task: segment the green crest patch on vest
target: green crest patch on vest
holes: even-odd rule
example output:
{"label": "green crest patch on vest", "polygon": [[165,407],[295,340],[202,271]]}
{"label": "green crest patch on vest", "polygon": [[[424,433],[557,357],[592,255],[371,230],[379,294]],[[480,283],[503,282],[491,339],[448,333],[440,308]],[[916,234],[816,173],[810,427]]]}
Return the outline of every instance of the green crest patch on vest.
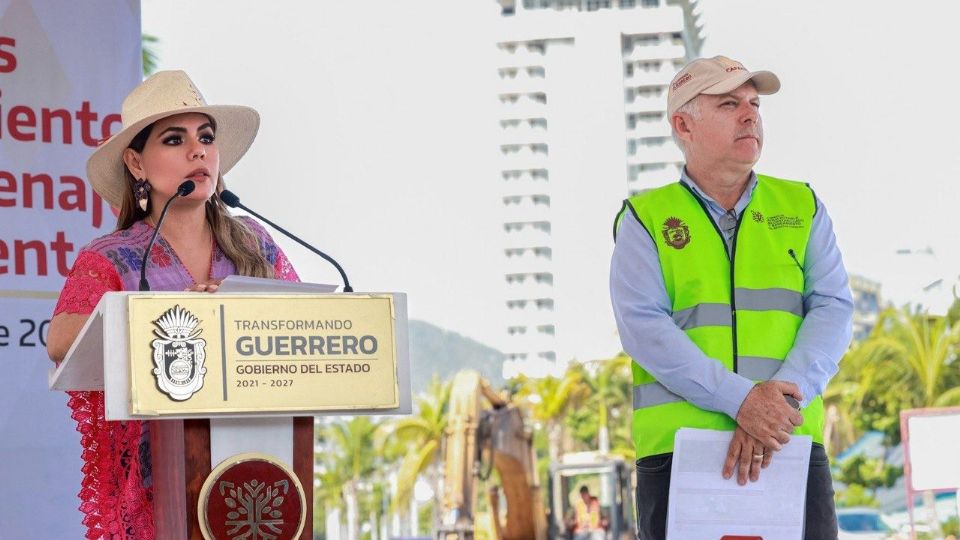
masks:
{"label": "green crest patch on vest", "polygon": [[691,238],[689,228],[681,219],[674,217],[670,217],[665,220],[661,231],[664,239],[667,244],[676,249],[682,249],[690,242]]}

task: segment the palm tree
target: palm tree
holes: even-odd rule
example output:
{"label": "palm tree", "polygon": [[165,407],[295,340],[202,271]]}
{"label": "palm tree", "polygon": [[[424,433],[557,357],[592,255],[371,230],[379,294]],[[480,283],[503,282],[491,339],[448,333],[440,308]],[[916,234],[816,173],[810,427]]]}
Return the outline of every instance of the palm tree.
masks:
{"label": "palm tree", "polygon": [[[318,484],[314,491],[315,497],[314,529],[319,530],[325,526],[325,522],[321,520],[321,513],[316,511],[318,507],[323,509],[323,517],[336,510],[345,511],[345,504],[342,487],[348,480],[345,474],[346,469],[341,469],[336,459],[337,455],[333,452],[324,452],[320,454],[321,460],[315,475]],[[327,531],[327,535],[331,535],[331,531]]]}
{"label": "palm tree", "polygon": [[417,409],[415,415],[399,419],[393,423],[392,430],[388,432],[390,437],[404,445],[409,450],[403,458],[399,468],[397,480],[397,492],[391,504],[392,512],[409,506],[414,487],[418,479],[423,474],[427,472],[435,495],[439,496],[439,466],[441,443],[447,424],[447,415],[451,389],[450,383],[441,381],[434,375],[426,392],[417,397]]}
{"label": "palm tree", "polygon": [[[599,425],[599,436],[598,447],[601,452],[606,453],[611,450],[611,441],[608,411],[626,411],[628,406],[632,410],[631,398],[632,388],[631,358],[621,352],[614,358],[602,361],[591,381],[592,394],[591,399],[592,406],[597,412],[597,417]],[[615,443],[622,441],[614,441],[614,446],[619,446]],[[627,448],[632,448],[628,441]]]}
{"label": "palm tree", "polygon": [[142,56],[142,64],[143,74],[145,77],[150,75],[156,70],[157,66],[158,55],[156,51],[156,46],[159,40],[156,36],[146,34],[142,34],[141,38]]}
{"label": "palm tree", "polygon": [[550,376],[538,379],[529,379],[524,376],[520,376],[521,387],[517,396],[525,397],[530,404],[530,408],[533,418],[546,426],[548,437],[548,455],[551,463],[558,463],[563,443],[564,418],[570,407],[579,405],[585,400],[589,390],[585,383],[582,366],[572,365],[561,378]]}
{"label": "palm tree", "polygon": [[587,449],[622,456],[627,462],[635,460],[630,423],[632,408],[632,388],[631,359],[622,352],[613,358],[588,362],[582,367],[570,366],[580,371],[588,394],[584,407],[570,411],[565,418],[566,427],[572,432],[573,438]]}
{"label": "palm tree", "polygon": [[[864,426],[887,428],[880,430],[894,437],[890,430],[898,427],[898,415],[891,414],[882,419],[866,412],[873,402],[872,392],[881,387],[880,381],[891,381],[891,363],[879,363],[874,361],[873,346],[868,344],[869,340],[855,345],[844,355],[837,374],[826,388],[823,395],[825,414],[824,440],[827,451],[834,455],[855,442],[867,428]],[[886,421],[885,427],[877,424]]]}
{"label": "palm tree", "polygon": [[332,459],[330,471],[334,471],[332,479],[341,481],[342,496],[346,504],[349,540],[359,540],[359,518],[361,490],[366,486],[362,482],[371,476],[378,468],[380,464],[375,444],[380,423],[374,421],[368,416],[357,416],[345,422],[337,422],[328,426],[325,431],[325,438],[332,447],[330,453],[336,454]]}
{"label": "palm tree", "polygon": [[951,406],[960,404],[960,365],[954,362],[960,340],[960,323],[948,324],[946,318],[912,311],[906,307],[898,310],[890,309],[881,313],[877,325],[865,341],[848,351],[840,365],[840,370],[825,394],[825,403],[847,405],[849,421],[854,424],[855,432],[860,433],[866,428],[884,431],[892,443],[899,441],[899,413],[901,409]]}

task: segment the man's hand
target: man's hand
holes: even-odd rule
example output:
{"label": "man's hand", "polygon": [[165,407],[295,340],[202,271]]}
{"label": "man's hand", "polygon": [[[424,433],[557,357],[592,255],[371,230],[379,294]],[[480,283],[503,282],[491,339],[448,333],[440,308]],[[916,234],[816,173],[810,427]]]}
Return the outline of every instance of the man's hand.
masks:
{"label": "man's hand", "polygon": [[804,400],[796,384],[783,381],[771,380],[756,385],[748,394],[741,405],[736,418],[737,423],[746,433],[759,440],[760,444],[769,449],[778,451],[788,442],[790,433],[804,421],[801,414],[785,402],[784,395],[790,395],[799,401]]}
{"label": "man's hand", "polygon": [[732,438],[722,472],[722,476],[726,479],[731,477],[736,466],[738,470],[737,481],[739,485],[745,485],[748,478],[754,482],[758,480],[761,468],[767,468],[772,458],[773,451],[767,449],[755,438],[751,436],[741,427],[737,427]]}

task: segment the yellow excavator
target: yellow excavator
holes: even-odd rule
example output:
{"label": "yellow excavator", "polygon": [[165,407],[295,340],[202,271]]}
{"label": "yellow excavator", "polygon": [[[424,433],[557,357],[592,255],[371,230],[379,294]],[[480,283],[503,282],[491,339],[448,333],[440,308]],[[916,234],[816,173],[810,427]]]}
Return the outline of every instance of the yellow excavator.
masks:
{"label": "yellow excavator", "polygon": [[[581,485],[587,485],[598,497],[604,517],[606,540],[632,539],[635,533],[630,470],[621,458],[591,453],[572,454],[550,466],[550,495],[545,503],[538,478],[532,431],[525,421],[521,409],[498,393],[476,371],[466,370],[458,373],[452,383],[447,426],[443,442],[444,486],[435,536],[436,540],[473,540],[476,527],[477,490],[480,483],[488,480],[495,468],[500,480],[500,486],[491,486],[488,491],[493,527],[493,540],[524,540],[573,539],[570,523],[571,498]],[[505,519],[499,517],[501,489],[504,495]]]}

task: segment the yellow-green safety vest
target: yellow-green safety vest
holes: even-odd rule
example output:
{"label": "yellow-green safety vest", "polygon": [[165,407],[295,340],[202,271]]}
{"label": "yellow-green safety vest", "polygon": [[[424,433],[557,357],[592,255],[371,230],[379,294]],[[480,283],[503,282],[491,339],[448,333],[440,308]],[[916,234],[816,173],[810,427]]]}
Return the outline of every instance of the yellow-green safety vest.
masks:
{"label": "yellow-green safety vest", "polygon": [[[817,202],[811,188],[803,183],[759,175],[750,202],[739,217],[729,254],[723,236],[703,202],[682,182],[640,193],[626,200],[615,221],[614,237],[625,212],[631,212],[651,236],[656,247],[674,322],[708,356],[730,370],[755,381],[769,380],[778,370],[793,345],[804,315],[804,277],[802,268]],[[673,451],[675,432],[682,427],[733,431],[737,423],[725,414],[701,409],[668,390],[634,360],[633,365],[633,435],[637,459]],[[805,420],[793,433],[812,435],[814,442],[822,443],[824,416],[822,399],[818,396],[801,411]]]}

